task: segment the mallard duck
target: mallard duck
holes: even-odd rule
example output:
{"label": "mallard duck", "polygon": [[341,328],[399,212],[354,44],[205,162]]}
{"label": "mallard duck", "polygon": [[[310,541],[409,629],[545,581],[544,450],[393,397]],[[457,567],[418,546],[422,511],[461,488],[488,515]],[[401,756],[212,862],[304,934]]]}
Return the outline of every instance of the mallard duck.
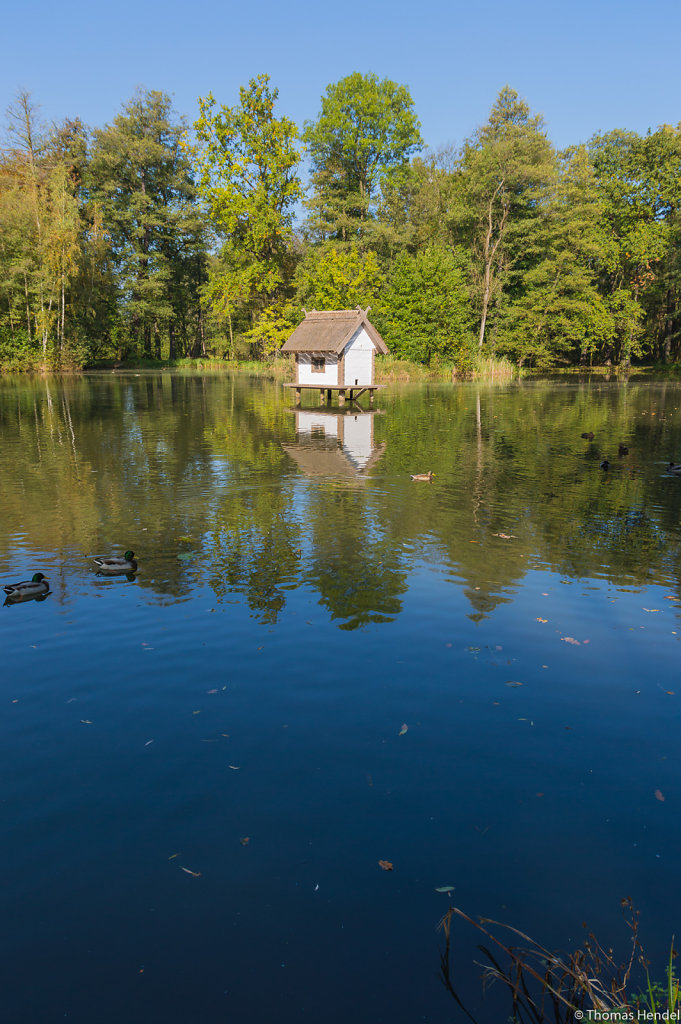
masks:
{"label": "mallard duck", "polygon": [[431,471],[426,473],[416,474],[411,474],[411,481],[420,481],[431,482],[435,474]]}
{"label": "mallard duck", "polygon": [[594,441],[594,435],[593,431],[588,431],[590,432],[582,432],[581,434],[581,438],[586,439],[590,441]]}
{"label": "mallard duck", "polygon": [[681,464],[677,464],[670,461],[667,466],[667,472],[677,474],[681,474]]}
{"label": "mallard duck", "polygon": [[35,573],[30,581],[25,581],[12,585],[6,585],[3,589],[7,596],[7,601],[21,601],[45,595],[49,592],[49,579],[40,572]]}
{"label": "mallard duck", "polygon": [[618,454],[621,456],[627,455],[629,452],[629,450],[627,446],[621,443],[620,442],[618,450]]}
{"label": "mallard duck", "polygon": [[132,550],[127,550],[123,556],[98,557],[94,558],[94,562],[99,568],[100,572],[115,573],[129,573],[137,571],[138,566]]}
{"label": "mallard duck", "polygon": [[609,461],[606,459],[600,463],[600,468],[603,470],[608,470],[610,465]]}

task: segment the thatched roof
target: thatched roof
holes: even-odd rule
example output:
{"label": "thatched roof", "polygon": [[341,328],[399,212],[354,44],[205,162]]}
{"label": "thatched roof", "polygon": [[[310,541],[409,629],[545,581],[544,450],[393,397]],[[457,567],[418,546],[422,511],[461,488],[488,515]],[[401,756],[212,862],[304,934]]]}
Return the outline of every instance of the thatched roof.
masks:
{"label": "thatched roof", "polygon": [[282,347],[281,352],[298,353],[328,352],[340,355],[357,330],[363,326],[379,353],[388,354],[388,349],[380,335],[368,318],[367,312],[358,307],[353,310],[315,311],[306,312],[305,319],[296,329]]}

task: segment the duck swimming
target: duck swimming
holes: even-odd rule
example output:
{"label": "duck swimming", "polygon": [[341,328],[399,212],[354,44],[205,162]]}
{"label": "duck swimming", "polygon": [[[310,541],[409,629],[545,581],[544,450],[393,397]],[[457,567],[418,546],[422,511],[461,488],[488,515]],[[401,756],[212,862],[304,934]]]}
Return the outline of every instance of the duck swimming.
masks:
{"label": "duck swimming", "polygon": [[431,482],[435,474],[431,471],[426,473],[416,474],[411,474],[411,481],[418,481]]}
{"label": "duck swimming", "polygon": [[99,568],[100,572],[111,573],[131,573],[137,571],[138,566],[132,550],[127,550],[123,556],[97,557],[93,559],[95,563]]}
{"label": "duck swimming", "polygon": [[594,435],[593,431],[588,431],[590,432],[582,432],[580,436],[582,437],[580,438],[586,439],[590,441],[594,441]]}
{"label": "duck swimming", "polygon": [[7,597],[7,602],[19,602],[46,595],[49,591],[49,579],[40,572],[35,573],[30,581],[23,581],[19,583],[11,585],[5,585],[3,589]]}
{"label": "duck swimming", "polygon": [[677,464],[670,461],[666,467],[666,471],[670,473],[681,474],[681,464]]}

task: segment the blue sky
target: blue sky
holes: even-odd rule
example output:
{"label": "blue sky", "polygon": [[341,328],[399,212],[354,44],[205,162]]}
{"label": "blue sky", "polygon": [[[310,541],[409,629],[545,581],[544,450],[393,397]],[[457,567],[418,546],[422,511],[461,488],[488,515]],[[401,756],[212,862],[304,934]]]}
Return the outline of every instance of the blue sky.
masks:
{"label": "blue sky", "polygon": [[46,121],[78,116],[93,127],[108,123],[139,86],[170,92],[177,110],[191,121],[197,114],[197,97],[212,91],[219,105],[237,103],[239,86],[258,73],[266,72],[279,90],[279,110],[299,123],[316,117],[325,86],[354,71],[371,71],[409,86],[428,146],[462,142],[485,119],[500,88],[509,83],[545,118],[550,139],[559,147],[586,140],[597,131],[626,128],[641,132],[665,122],[675,124],[681,120],[681,63],[677,53],[681,30],[681,2],[668,0],[636,5],[629,0],[573,0],[569,5],[525,0],[488,0],[483,4],[422,0],[413,3],[346,0],[342,3],[196,0],[190,3],[121,0],[116,4],[31,0],[6,6],[2,19],[4,42],[0,73],[0,107],[6,108],[20,87],[30,90]]}

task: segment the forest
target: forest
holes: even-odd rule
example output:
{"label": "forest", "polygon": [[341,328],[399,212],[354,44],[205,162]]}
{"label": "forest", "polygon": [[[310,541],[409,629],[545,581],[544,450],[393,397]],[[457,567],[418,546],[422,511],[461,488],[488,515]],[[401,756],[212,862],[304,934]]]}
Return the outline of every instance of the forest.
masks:
{"label": "forest", "polygon": [[250,80],[233,106],[220,105],[212,95],[199,98],[196,120],[189,124],[175,112],[167,93],[140,90],[104,128],[89,128],[77,117],[45,125],[30,93],[19,92],[9,107],[0,152],[0,370],[72,370],[94,366],[199,359],[271,361],[307,310],[366,306],[395,358],[465,374],[486,358],[529,368],[681,362],[681,124],[652,127],[645,135],[617,128],[559,152],[551,143],[543,119],[509,86],[502,89],[486,119],[461,146],[428,149],[408,87],[358,71],[326,88],[315,120],[299,126],[277,110],[278,91],[265,73]]}

